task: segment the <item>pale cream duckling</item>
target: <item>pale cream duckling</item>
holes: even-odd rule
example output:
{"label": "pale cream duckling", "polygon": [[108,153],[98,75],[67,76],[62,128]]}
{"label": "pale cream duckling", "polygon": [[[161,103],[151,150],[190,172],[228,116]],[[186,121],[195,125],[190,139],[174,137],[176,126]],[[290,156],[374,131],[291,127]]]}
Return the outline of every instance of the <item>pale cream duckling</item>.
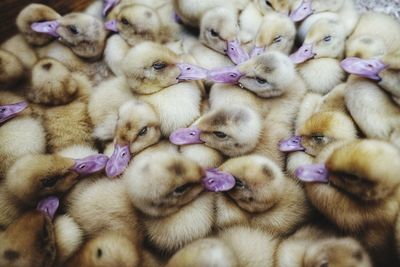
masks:
{"label": "pale cream duckling", "polygon": [[228,160],[219,167],[220,170],[231,174],[235,177],[236,183],[234,188],[217,196],[216,207],[216,228],[221,229],[234,225],[247,225],[264,231],[275,236],[283,236],[292,232],[301,224],[307,221],[310,210],[304,193],[300,186],[294,181],[287,178],[278,165],[269,159],[265,157],[257,155],[249,155]]}
{"label": "pale cream duckling", "polygon": [[277,12],[281,13],[285,15],[288,15],[292,5],[293,0],[254,0],[255,5],[256,5],[263,16],[267,15],[271,12]]}
{"label": "pale cream duckling", "polygon": [[94,238],[88,240],[78,252],[71,258],[68,261],[65,265],[67,267],[77,266],[96,267],[133,267],[140,266],[140,252],[137,246],[134,245],[129,238],[127,238],[124,234],[116,232],[105,232]]}
{"label": "pale cream duckling", "polygon": [[46,137],[45,130],[40,119],[37,116],[35,109],[31,106],[28,103],[25,99],[12,93],[1,90],[0,95],[0,179],[4,178],[8,169],[16,160],[24,155],[35,153],[44,153],[46,149]]}
{"label": "pale cream duckling", "polygon": [[[205,237],[211,233],[213,222],[213,205],[214,199],[212,193],[204,192],[202,182],[205,172],[200,166],[193,161],[178,154],[161,151],[138,156],[128,168],[121,179],[125,181],[125,187],[131,200],[141,217],[147,239],[155,248],[165,253],[173,253],[187,244],[197,239]],[[151,164],[152,161],[157,161],[157,164]],[[152,186],[157,183],[156,187]]]}
{"label": "pale cream duckling", "polygon": [[336,237],[331,233],[324,230],[309,226],[305,226],[279,244],[276,255],[276,267],[295,267],[302,266],[306,267],[323,266],[332,266],[339,267],[344,266],[367,267],[372,267],[372,263],[368,254],[359,242],[355,239],[348,237]]}
{"label": "pale cream duckling", "polygon": [[290,57],[295,64],[298,64],[297,69],[299,73],[304,80],[309,91],[322,94],[326,94],[336,86],[344,81],[345,77],[345,73],[341,67],[339,60],[343,57],[345,45],[346,36],[342,22],[336,17],[334,16],[330,18],[322,18],[317,20],[310,26],[302,46],[294,53]]}
{"label": "pale cream duckling", "polygon": [[10,87],[10,85],[13,85],[18,82],[24,77],[25,71],[24,67],[21,62],[16,56],[9,52],[0,49],[0,85],[3,87]]}
{"label": "pale cream duckling", "polygon": [[253,47],[254,43],[253,41],[256,37],[259,28],[262,23],[263,19],[262,15],[257,8],[256,4],[254,2],[250,2],[243,11],[242,10],[239,16],[239,26],[240,30],[238,38],[242,47],[247,51],[250,51]]}
{"label": "pale cream duckling", "polygon": [[91,137],[92,127],[87,108],[88,97],[92,88],[86,77],[80,74],[70,72],[66,67],[56,60],[50,59],[43,59],[38,62],[32,70],[32,76],[31,78],[32,86],[28,94],[29,99],[33,102],[48,106],[42,106],[43,110],[43,123],[47,133],[47,148],[49,152],[54,152],[75,144],[82,144],[93,145],[92,135]]}
{"label": "pale cream duckling", "polygon": [[323,215],[343,232],[360,240],[367,249],[376,266],[397,266],[395,252],[393,231],[399,208],[398,200],[400,180],[398,176],[400,169],[400,152],[392,145],[383,141],[371,140],[362,140],[332,145],[318,155],[315,162],[322,162],[317,164],[303,166],[297,169],[296,174],[299,179],[306,182],[305,186],[308,198],[311,202]]}

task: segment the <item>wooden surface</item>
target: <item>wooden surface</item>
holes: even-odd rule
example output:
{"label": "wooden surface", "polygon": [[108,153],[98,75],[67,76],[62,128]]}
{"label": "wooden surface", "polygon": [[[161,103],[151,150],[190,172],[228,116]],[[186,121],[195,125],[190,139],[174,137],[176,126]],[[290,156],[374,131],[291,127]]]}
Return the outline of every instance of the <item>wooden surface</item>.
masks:
{"label": "wooden surface", "polygon": [[2,42],[11,36],[15,34],[17,30],[15,24],[15,20],[19,12],[27,5],[31,3],[41,3],[49,6],[56,10],[59,14],[63,15],[72,11],[78,11],[82,10],[90,4],[94,0],[38,0],[34,1],[18,0],[0,0],[0,42]]}

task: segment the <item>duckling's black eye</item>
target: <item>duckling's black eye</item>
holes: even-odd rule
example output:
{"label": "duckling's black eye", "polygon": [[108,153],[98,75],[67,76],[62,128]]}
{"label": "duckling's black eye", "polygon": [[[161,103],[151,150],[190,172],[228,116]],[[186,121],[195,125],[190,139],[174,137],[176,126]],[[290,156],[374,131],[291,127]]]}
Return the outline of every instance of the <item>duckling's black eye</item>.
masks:
{"label": "duckling's black eye", "polygon": [[213,134],[219,138],[224,138],[228,136],[224,133],[219,131],[214,131]]}
{"label": "duckling's black eye", "polygon": [[53,187],[57,182],[60,178],[59,176],[53,176],[55,177],[50,177],[45,179],[41,181],[42,187],[46,188],[51,187]]}
{"label": "duckling's black eye", "polygon": [[266,80],[259,77],[256,77],[256,81],[260,84],[265,84],[267,81]]}
{"label": "duckling's black eye", "polygon": [[138,134],[139,136],[143,136],[147,134],[148,129],[149,128],[146,127],[142,128]]}
{"label": "duckling's black eye", "polygon": [[319,144],[321,144],[325,141],[325,137],[322,135],[314,135],[316,136],[312,136],[313,141]]}
{"label": "duckling's black eye", "polygon": [[193,187],[194,184],[192,183],[187,183],[183,185],[176,188],[173,192],[174,195],[181,195],[188,191],[189,189]]}
{"label": "duckling's black eye", "polygon": [[213,29],[210,30],[211,36],[216,37],[220,36],[218,35],[220,34]]}
{"label": "duckling's black eye", "polygon": [[282,41],[282,36],[278,36],[273,39],[273,43],[278,43]]}
{"label": "duckling's black eye", "polygon": [[330,35],[328,36],[326,36],[323,38],[324,42],[330,42],[332,38]]}
{"label": "duckling's black eye", "polygon": [[273,7],[270,1],[266,0],[268,1],[265,1],[266,5],[273,9]]}
{"label": "duckling's black eye", "polygon": [[321,263],[319,267],[328,267],[329,266],[328,262],[325,262]]}
{"label": "duckling's black eye", "polygon": [[235,187],[242,188],[244,188],[244,183],[239,179],[235,177]]}
{"label": "duckling's black eye", "polygon": [[122,18],[121,21],[121,23],[125,25],[129,25],[129,21],[125,18]]}
{"label": "duckling's black eye", "polygon": [[75,25],[71,25],[67,26],[67,28],[71,33],[75,35],[79,34],[79,32]]}
{"label": "duckling's black eye", "polygon": [[167,64],[163,62],[156,62],[151,66],[156,70],[161,70],[165,68],[166,68]]}

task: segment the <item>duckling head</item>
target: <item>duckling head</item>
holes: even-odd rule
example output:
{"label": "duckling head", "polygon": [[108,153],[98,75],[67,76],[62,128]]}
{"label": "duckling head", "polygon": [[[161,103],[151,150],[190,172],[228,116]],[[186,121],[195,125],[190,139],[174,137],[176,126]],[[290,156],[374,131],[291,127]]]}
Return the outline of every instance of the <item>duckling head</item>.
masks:
{"label": "duckling head", "polygon": [[136,208],[148,216],[167,216],[173,214],[192,201],[203,192],[202,179],[205,174],[203,169],[195,162],[181,155],[164,152],[155,152],[139,158],[131,164],[125,172],[123,178],[126,184],[127,191]]}
{"label": "duckling head", "polygon": [[32,24],[32,29],[37,32],[46,33],[54,37],[58,38],[58,40],[70,48],[77,56],[88,59],[94,60],[100,58],[104,50],[106,39],[106,31],[101,21],[90,15],[82,13],[70,13],[56,20],[41,22]]}
{"label": "duckling head", "polygon": [[261,124],[259,115],[251,109],[243,107],[225,107],[210,112],[203,116],[196,125],[200,131],[200,138],[206,145],[215,149],[228,156],[233,157],[242,155],[251,152],[257,145],[261,132]]}
{"label": "duckling head", "polygon": [[381,58],[387,53],[387,49],[384,42],[381,38],[374,36],[366,35],[357,36],[349,39],[346,43],[346,57],[356,57],[365,59],[376,58]]}
{"label": "duckling head", "polygon": [[240,86],[257,94],[258,96],[267,98],[282,95],[286,90],[290,88],[290,84],[296,79],[296,72],[293,64],[288,56],[276,51],[271,51],[255,57],[237,67],[242,75],[238,82]]}
{"label": "duckling head", "polygon": [[238,20],[237,16],[236,11],[228,8],[223,7],[219,7],[210,10],[205,13],[202,18],[200,28],[200,33],[199,38],[200,42],[212,49],[222,54],[226,54],[228,49],[228,43],[231,42],[236,41],[238,36],[239,31]]}
{"label": "duckling head", "polygon": [[58,195],[66,192],[83,177],[104,169],[108,158],[103,155],[96,155],[81,159],[76,160],[55,155],[31,154],[33,155],[27,155],[17,160],[14,165],[10,168],[6,176],[5,185],[12,194],[25,204],[30,205],[47,196],[52,195]]}
{"label": "duckling head", "polygon": [[107,29],[119,33],[124,40],[131,46],[136,45],[144,41],[158,41],[160,36],[161,26],[161,21],[158,15],[154,10],[149,7],[143,5],[136,4],[132,5],[129,5],[122,8],[114,20],[108,21],[105,25]]}
{"label": "duckling head", "polygon": [[163,45],[151,42],[144,42],[139,44],[131,49],[123,61],[122,66],[126,79],[130,88],[134,93],[143,94],[151,94],[159,91],[164,88],[178,83],[181,72],[179,65],[181,61],[178,55]]}
{"label": "duckling head", "polygon": [[49,105],[60,105],[69,103],[78,97],[79,89],[79,84],[72,76],[70,71],[61,63],[53,59],[43,59],[36,63],[32,70],[31,81],[32,85],[28,94],[28,98],[35,103]]}
{"label": "duckling head", "polygon": [[45,33],[38,32],[32,29],[32,24],[41,22],[46,21],[51,21],[59,19],[61,16],[55,11],[51,8],[45,5],[33,3],[28,5],[19,13],[17,17],[16,22],[18,29],[28,43],[32,45],[39,46],[45,45],[54,39],[54,37]]}
{"label": "duckling head", "polygon": [[290,7],[289,4],[290,1],[286,0],[257,0],[255,1],[259,8],[258,8],[263,15],[268,15],[269,12],[277,12],[282,13],[285,15],[287,15]]}
{"label": "duckling head", "polygon": [[265,157],[259,156],[245,156],[242,157],[231,159],[227,161],[218,168],[222,170],[230,173],[235,177],[236,183],[234,188],[225,193],[232,199],[233,199],[240,208],[249,212],[264,212],[273,206],[282,198],[285,187],[283,174],[279,167],[272,161]]}
{"label": "duckling head", "polygon": [[24,214],[9,226],[4,232],[0,232],[0,266],[17,267],[32,267],[39,266],[48,267],[53,266],[56,256],[56,244],[53,225],[49,216],[47,216],[39,211],[33,210]]}
{"label": "duckling head", "polygon": [[160,125],[160,121],[157,115],[151,106],[144,102],[133,100],[125,103],[119,108],[117,125],[116,128],[116,135],[114,140],[115,144],[115,149],[113,154],[107,163],[106,172],[109,177],[115,177],[122,173],[128,165],[130,158],[144,149],[158,142],[161,136]]}
{"label": "duckling head", "polygon": [[371,267],[372,265],[370,258],[368,254],[358,241],[352,238],[348,237],[349,238],[332,238],[316,242],[309,247],[306,251],[304,256],[303,265],[305,267],[311,267],[320,266],[318,267],[331,266],[338,267],[343,266],[366,267]]}

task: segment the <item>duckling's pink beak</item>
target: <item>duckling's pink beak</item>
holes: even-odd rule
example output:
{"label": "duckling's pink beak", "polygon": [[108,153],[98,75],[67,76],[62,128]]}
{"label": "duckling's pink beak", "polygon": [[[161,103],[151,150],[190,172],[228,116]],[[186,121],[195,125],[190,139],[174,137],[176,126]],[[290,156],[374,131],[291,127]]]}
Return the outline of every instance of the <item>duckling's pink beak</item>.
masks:
{"label": "duckling's pink beak", "polygon": [[196,127],[192,127],[190,128],[181,128],[174,131],[169,137],[170,142],[176,145],[177,145],[199,144],[204,143],[200,138],[201,130]]}
{"label": "duckling's pink beak", "polygon": [[234,40],[232,41],[228,41],[227,46],[227,54],[231,61],[236,64],[240,64],[246,61],[250,58],[249,54],[242,48],[239,41],[238,40]]}
{"label": "duckling's pink beak", "polygon": [[31,26],[32,30],[36,32],[45,33],[50,35],[54,37],[60,37],[60,36],[57,32],[57,30],[60,25],[56,20],[52,20],[54,21],[37,22],[32,24]]}
{"label": "duckling's pink beak", "polygon": [[206,170],[206,175],[203,179],[202,181],[203,185],[208,191],[217,192],[229,191],[230,190],[235,187],[235,178],[229,173],[220,171],[220,170],[213,168]]}
{"label": "duckling's pink beak", "polygon": [[39,202],[36,209],[46,215],[52,219],[54,219],[54,217],[59,206],[59,199],[55,196],[51,196],[44,199]]}
{"label": "duckling's pink beak", "polygon": [[293,137],[283,140],[279,142],[279,150],[283,152],[290,152],[301,151],[305,151],[305,148],[302,146],[301,141],[301,136],[293,136]]}
{"label": "duckling's pink beak", "polygon": [[180,81],[193,80],[201,80],[207,78],[207,76],[208,70],[194,65],[182,63],[181,64],[177,64],[177,66],[180,70],[180,75],[178,76],[178,80]]}
{"label": "duckling's pink beak", "polygon": [[303,44],[296,52],[290,55],[290,58],[294,64],[297,64],[302,63],[314,57],[315,55],[315,53],[313,51],[313,44]]}
{"label": "duckling's pink beak", "polygon": [[119,0],[105,0],[104,3],[104,5],[102,13],[103,16],[106,16],[111,9],[112,9],[121,1]]}
{"label": "duckling's pink beak", "polygon": [[303,0],[299,7],[290,13],[290,19],[294,22],[298,22],[303,20],[307,17],[313,13],[311,0]]}
{"label": "duckling's pink beak", "polygon": [[106,173],[108,177],[112,178],[122,174],[128,165],[132,157],[130,151],[129,145],[126,145],[122,146],[117,143],[116,143],[113,154],[112,155],[108,161],[106,165]]}
{"label": "duckling's pink beak", "polygon": [[250,57],[253,58],[253,57],[261,55],[263,52],[264,54],[265,48],[263,47],[254,47],[252,51],[250,53]]}
{"label": "duckling's pink beak", "polygon": [[100,154],[96,155],[92,155],[82,159],[77,159],[76,158],[74,166],[70,169],[76,172],[80,175],[85,176],[102,171],[106,166],[107,163],[109,159],[106,155]]}
{"label": "duckling's pink beak", "polygon": [[379,73],[383,70],[388,67],[388,65],[383,63],[383,62],[378,59],[363,59],[355,57],[351,57],[343,60],[340,64],[343,69],[347,72],[351,74],[355,74],[356,75],[374,80],[381,80],[380,76],[379,78]]}
{"label": "duckling's pink beak", "polygon": [[117,27],[118,22],[116,21],[118,20],[115,19],[107,21],[104,25],[107,30],[109,30],[113,32],[119,32],[118,28]]}
{"label": "duckling's pink beak", "polygon": [[239,80],[243,75],[235,66],[230,66],[232,67],[227,67],[211,70],[208,73],[208,75],[207,79],[213,82],[218,83],[229,83],[233,84],[238,82]]}
{"label": "duckling's pink beak", "polygon": [[24,101],[22,102],[18,102],[18,103],[0,106],[0,124],[16,116],[28,107],[28,102]]}
{"label": "duckling's pink beak", "polygon": [[304,182],[319,182],[326,183],[329,181],[328,176],[328,171],[325,165],[326,164],[315,164],[305,165],[300,167],[296,169],[295,174],[297,178]]}

